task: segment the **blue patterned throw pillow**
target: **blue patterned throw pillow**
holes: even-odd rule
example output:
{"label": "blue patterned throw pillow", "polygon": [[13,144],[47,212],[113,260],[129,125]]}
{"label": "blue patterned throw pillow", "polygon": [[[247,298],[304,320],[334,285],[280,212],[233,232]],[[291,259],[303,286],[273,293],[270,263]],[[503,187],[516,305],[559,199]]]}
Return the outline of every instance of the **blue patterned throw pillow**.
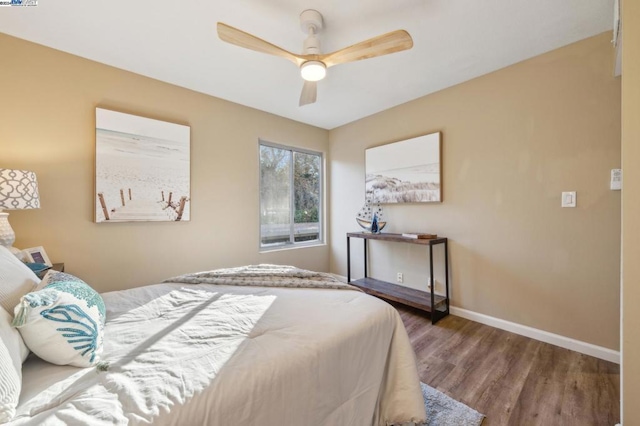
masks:
{"label": "blue patterned throw pillow", "polygon": [[73,275],[50,270],[43,279],[38,290],[24,295],[14,310],[15,314],[13,325],[18,328],[28,348],[45,361],[60,365],[71,365],[79,367],[87,367],[95,365],[99,360],[102,352],[105,317],[105,305],[100,295],[88,285]]}

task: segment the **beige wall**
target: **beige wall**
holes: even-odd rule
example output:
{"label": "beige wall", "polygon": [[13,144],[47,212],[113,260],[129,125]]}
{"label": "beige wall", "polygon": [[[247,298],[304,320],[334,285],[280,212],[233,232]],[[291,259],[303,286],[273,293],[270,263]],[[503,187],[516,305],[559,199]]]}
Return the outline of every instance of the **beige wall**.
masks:
{"label": "beige wall", "polygon": [[627,426],[640,425],[640,408],[637,404],[640,400],[640,227],[640,143],[640,1],[624,1],[623,5],[622,110],[622,161],[623,171],[622,218],[622,244],[623,258],[622,273],[623,277],[622,294],[622,413],[623,425]]}
{"label": "beige wall", "polygon": [[[620,192],[608,190],[610,169],[620,167],[620,80],[612,77],[614,54],[608,32],[380,113],[330,131],[331,271],[346,275],[346,232],[358,230],[354,217],[364,201],[364,149],[435,131],[443,131],[443,204],[384,205],[389,232],[431,232],[450,238],[452,302],[456,306],[617,350],[619,339]],[[406,285],[425,286],[428,267],[425,248],[399,244],[372,242],[372,276],[394,282],[396,271],[404,272]],[[578,208],[561,208],[561,191],[577,191]],[[362,274],[362,247],[358,240],[352,261],[356,277]],[[443,283],[443,275],[439,273],[436,281]]]}
{"label": "beige wall", "polygon": [[[364,200],[364,148],[435,131],[443,131],[444,163],[444,204],[384,206],[390,231],[433,231],[450,238],[454,305],[614,349],[618,347],[620,193],[608,190],[609,169],[620,166],[620,81],[611,77],[613,55],[608,32],[328,132],[0,34],[2,113],[0,132],[0,167],[31,169],[38,173],[43,209],[12,212],[10,220],[18,236],[17,247],[44,245],[53,261],[65,261],[67,270],[84,278],[101,291],[147,284],[182,272],[257,262],[287,263],[318,270],[329,269],[329,247],[320,247],[258,254],[258,205],[257,138],[330,152],[330,191],[331,271],[346,275],[345,232],[358,229],[353,218]],[[183,223],[93,224],[94,158],[94,110],[96,106],[188,125],[192,128],[192,221]],[[425,250],[418,247],[377,244],[372,249],[373,276],[393,281],[396,271],[403,271],[408,285],[420,287],[426,278]],[[578,190],[578,209],[560,209],[560,191]],[[361,274],[361,247],[353,260],[355,274]]]}
{"label": "beige wall", "polygon": [[[103,65],[0,34],[0,106],[0,167],[30,169],[38,175],[42,206],[40,210],[11,212],[10,220],[17,235],[16,247],[44,246],[52,261],[64,261],[68,271],[83,278],[101,291],[119,289],[151,283],[170,276],[191,271],[259,262],[284,263],[317,270],[328,270],[328,246],[258,254],[258,138],[327,152],[328,132],[323,130]],[[93,224],[95,133],[95,110],[96,106],[191,126],[191,221],[182,223],[141,223]]]}

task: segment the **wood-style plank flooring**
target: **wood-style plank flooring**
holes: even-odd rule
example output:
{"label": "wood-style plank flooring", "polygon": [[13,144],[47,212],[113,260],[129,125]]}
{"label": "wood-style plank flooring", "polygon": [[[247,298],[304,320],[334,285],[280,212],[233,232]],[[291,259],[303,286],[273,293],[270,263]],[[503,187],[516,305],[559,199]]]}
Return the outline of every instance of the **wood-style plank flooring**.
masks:
{"label": "wood-style plank flooring", "polygon": [[423,312],[395,304],[404,322],[417,357],[420,377],[422,381],[486,415],[483,426],[513,425],[518,426],[552,425],[571,426],[613,426],[620,421],[619,366],[615,364],[451,315],[433,325]]}

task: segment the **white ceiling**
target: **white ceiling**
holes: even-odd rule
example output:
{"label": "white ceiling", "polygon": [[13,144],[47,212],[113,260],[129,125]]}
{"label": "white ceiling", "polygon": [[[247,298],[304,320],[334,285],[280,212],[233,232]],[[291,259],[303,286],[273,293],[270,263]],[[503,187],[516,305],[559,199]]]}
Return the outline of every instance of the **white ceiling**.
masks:
{"label": "white ceiling", "polygon": [[[110,1],[40,0],[37,7],[0,7],[0,32],[5,33],[120,68],[319,127],[330,129],[613,28],[613,0],[278,0],[207,0],[184,1],[166,0]],[[221,42],[216,35],[216,22],[220,21],[244,30],[293,52],[301,52],[305,34],[300,30],[299,13],[312,7],[324,14],[325,30],[320,34],[323,52],[329,52],[380,34],[399,29],[406,29],[414,38],[414,48],[408,51],[331,68],[323,81],[318,83],[318,102],[299,108],[298,101],[302,83],[298,69],[287,60],[247,50]]]}

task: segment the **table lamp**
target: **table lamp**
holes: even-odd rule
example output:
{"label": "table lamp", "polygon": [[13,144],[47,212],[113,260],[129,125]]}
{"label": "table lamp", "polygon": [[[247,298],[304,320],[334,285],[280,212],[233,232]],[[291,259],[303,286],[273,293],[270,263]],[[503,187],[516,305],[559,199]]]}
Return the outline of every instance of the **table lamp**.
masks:
{"label": "table lamp", "polygon": [[15,255],[21,251],[12,247],[15,240],[15,234],[9,223],[8,219],[9,213],[3,212],[3,209],[13,210],[30,209],[40,208],[37,180],[35,173],[30,171],[7,169],[0,168],[0,244],[10,249]]}

